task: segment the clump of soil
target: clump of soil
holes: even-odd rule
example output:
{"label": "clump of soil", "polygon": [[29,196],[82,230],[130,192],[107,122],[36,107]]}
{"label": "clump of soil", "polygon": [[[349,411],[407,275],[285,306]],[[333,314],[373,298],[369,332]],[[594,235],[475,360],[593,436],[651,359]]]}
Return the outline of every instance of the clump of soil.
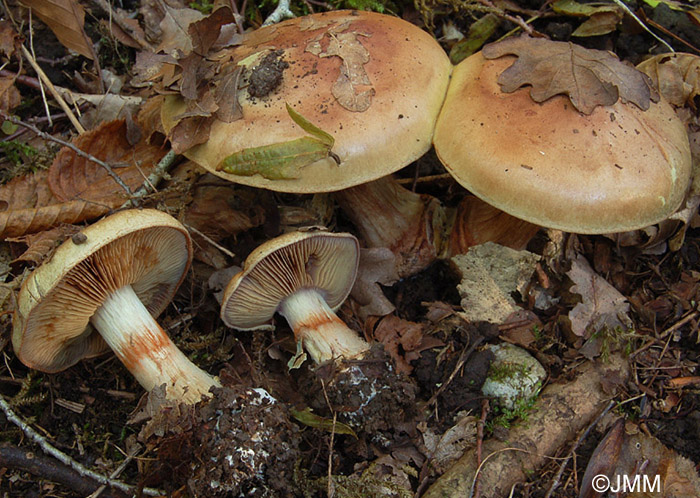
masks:
{"label": "clump of soil", "polygon": [[417,390],[415,383],[409,378],[396,372],[390,359],[381,344],[375,344],[362,358],[341,362],[327,362],[316,369],[303,372],[299,384],[309,406],[318,414],[331,417],[333,412],[338,413],[338,420],[362,432],[370,434],[389,431],[408,421],[414,421],[418,415],[415,402]]}
{"label": "clump of soil", "polygon": [[498,329],[496,325],[485,322],[473,324],[465,321],[456,315],[438,322],[440,329],[433,334],[445,342],[446,347],[424,351],[419,359],[413,362],[415,377],[420,388],[421,398],[429,399],[435,397],[438,404],[438,412],[442,414],[442,420],[449,419],[449,415],[464,410],[472,409],[479,410],[480,401],[483,397],[481,388],[487,376],[493,355],[490,351],[472,347],[498,337]]}
{"label": "clump of soil", "polygon": [[[291,422],[287,408],[262,389],[251,389],[238,386],[226,386],[212,389],[213,397],[192,407],[179,406],[177,417],[162,417],[165,408],[145,429],[157,437],[150,437],[148,443],[158,448],[160,466],[151,478],[158,476],[165,481],[158,485],[185,487],[193,497],[251,496],[274,496],[287,491],[293,479],[294,466],[301,457],[298,448],[300,439],[298,426]],[[162,423],[162,427],[153,427],[153,421]]]}
{"label": "clump of soil", "polygon": [[289,63],[282,59],[283,50],[275,50],[265,55],[260,62],[250,73],[248,91],[251,98],[261,98],[265,97],[274,91],[281,83],[283,76],[283,71],[289,67]]}

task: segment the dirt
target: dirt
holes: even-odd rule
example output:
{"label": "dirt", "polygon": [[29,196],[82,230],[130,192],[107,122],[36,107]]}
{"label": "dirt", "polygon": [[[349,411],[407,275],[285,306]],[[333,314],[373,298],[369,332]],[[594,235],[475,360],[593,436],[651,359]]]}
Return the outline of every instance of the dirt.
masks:
{"label": "dirt", "polygon": [[283,60],[284,50],[275,50],[265,55],[262,59],[259,64],[254,67],[248,78],[248,92],[251,97],[263,98],[274,92],[275,89],[281,84],[284,72],[289,66],[289,63]]}

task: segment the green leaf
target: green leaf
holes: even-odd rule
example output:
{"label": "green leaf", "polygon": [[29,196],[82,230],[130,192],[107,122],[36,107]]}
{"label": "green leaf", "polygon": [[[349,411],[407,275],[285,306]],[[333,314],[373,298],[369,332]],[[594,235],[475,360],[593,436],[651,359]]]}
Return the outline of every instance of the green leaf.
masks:
{"label": "green leaf", "polygon": [[300,169],[312,163],[330,156],[339,164],[339,159],[331,150],[334,144],[333,136],[322,130],[295,111],[287,104],[287,111],[294,122],[304,130],[311,135],[289,141],[244,149],[228,156],[217,166],[217,172],[222,170],[228,173],[243,176],[250,176],[259,174],[265,178],[273,180],[298,178]]}
{"label": "green leaf", "polygon": [[307,358],[307,356],[303,349],[301,340],[298,340],[296,346],[296,352],[294,356],[288,361],[287,365],[289,370],[300,368],[300,367],[304,362]]}
{"label": "green leaf", "polygon": [[354,436],[357,440],[357,435],[348,425],[329,419],[321,417],[313,413],[311,408],[308,407],[303,410],[290,409],[292,416],[301,423],[307,426],[323,430],[337,434],[344,434]]}
{"label": "green leaf", "polygon": [[449,55],[450,60],[454,66],[480,49],[488,39],[496,30],[500,24],[499,18],[493,14],[487,14],[472,24],[470,27],[466,37],[455,44],[452,48]]}

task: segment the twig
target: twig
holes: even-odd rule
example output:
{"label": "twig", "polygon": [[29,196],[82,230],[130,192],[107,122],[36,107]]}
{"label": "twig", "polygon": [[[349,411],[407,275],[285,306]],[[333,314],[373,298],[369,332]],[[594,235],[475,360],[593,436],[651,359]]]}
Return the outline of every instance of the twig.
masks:
{"label": "twig", "polygon": [[99,485],[94,480],[85,478],[73,469],[54,460],[40,455],[35,455],[31,451],[9,446],[0,446],[0,467],[5,467],[22,470],[44,479],[64,485],[79,494],[84,496],[94,492]]}
{"label": "twig", "polygon": [[217,243],[212,239],[197,229],[189,225],[185,224],[186,228],[191,231],[203,238],[207,242],[213,246],[217,249],[231,258],[235,258],[235,254],[224,247]]}
{"label": "twig", "polygon": [[620,0],[612,0],[620,7],[629,15],[646,31],[655,39],[665,46],[671,53],[676,51],[665,41],[650,30],[639,17],[635,14],[631,10],[625,3]]}
{"label": "twig", "polygon": [[278,5],[275,9],[265,20],[261,26],[265,26],[277,23],[284,19],[291,18],[295,17],[294,13],[290,10],[290,0],[278,0]]}
{"label": "twig", "polygon": [[[0,395],[0,405],[8,421],[18,426],[27,437],[40,447],[43,451],[74,470],[84,477],[88,477],[101,484],[107,485],[125,492],[132,493],[136,491],[136,487],[117,480],[112,479],[97,473],[85,467],[49,443],[49,441],[18,417],[2,395]],[[158,496],[164,494],[164,492],[153,488],[143,488],[142,493],[149,496]]]}
{"label": "twig", "polygon": [[426,406],[431,406],[437,399],[444,390],[451,382],[475,349],[484,341],[484,337],[478,337],[469,348],[465,348],[462,352],[458,361],[450,376],[448,378],[433,395],[427,402]]}
{"label": "twig", "polygon": [[[484,434],[484,429],[486,418],[489,412],[489,400],[485,398],[482,402],[482,410],[481,417],[477,425],[477,449],[476,453],[477,459],[477,464],[481,464],[482,454],[482,449]],[[475,498],[479,498],[480,496],[481,487],[480,482],[477,475],[475,478],[476,486],[474,494]]]}
{"label": "twig", "polygon": [[481,4],[490,9],[497,15],[515,24],[521,28],[526,33],[531,36],[535,36],[533,29],[530,25],[519,16],[514,16],[509,14],[504,10],[495,6],[490,0],[476,0]]}
{"label": "twig", "polygon": [[[50,125],[53,125],[52,119],[46,96],[46,93],[43,82],[39,79],[39,89],[41,94],[42,100],[47,118]],[[33,11],[31,8],[29,11],[29,41],[33,60],[37,60],[36,59],[33,42],[33,24],[32,17]],[[21,63],[21,57],[20,60]]]}
{"label": "twig", "polygon": [[9,115],[4,111],[0,110],[0,117],[30,130],[43,139],[55,142],[74,151],[78,155],[103,167],[114,181],[131,196],[133,195],[130,188],[122,180],[112,169],[110,165],[103,161],[81,150],[73,144],[53,136],[40,130],[36,127],[17,118]]}
{"label": "twig", "polygon": [[167,171],[174,162],[177,156],[173,150],[170,150],[159,162],[151,173],[146,179],[143,185],[132,194],[130,193],[131,198],[120,207],[123,209],[129,208],[135,206],[137,202],[148,194],[150,189],[151,190],[155,191],[155,187],[165,175]]}
{"label": "twig", "polygon": [[85,129],[84,128],[75,116],[70,108],[54,86],[48,77],[36,62],[31,54],[24,45],[20,45],[21,49],[24,56],[35,71],[41,80],[47,87],[54,98],[67,115],[73,125],[79,133],[84,133]]}
{"label": "twig", "polygon": [[561,477],[568,464],[581,444],[588,436],[590,432],[610,410],[617,403],[614,401],[610,401],[606,407],[601,412],[589,425],[576,441],[568,454],[561,463],[558,471],[552,483],[545,496],[545,498],[550,498],[559,485]]}

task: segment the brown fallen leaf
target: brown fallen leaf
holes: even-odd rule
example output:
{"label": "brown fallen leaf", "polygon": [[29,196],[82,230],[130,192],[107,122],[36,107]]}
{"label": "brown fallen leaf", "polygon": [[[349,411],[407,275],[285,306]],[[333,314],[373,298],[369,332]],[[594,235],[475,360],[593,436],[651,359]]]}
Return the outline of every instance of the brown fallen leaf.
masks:
{"label": "brown fallen leaf", "polygon": [[15,85],[15,76],[0,76],[0,110],[8,112],[21,104],[21,96],[19,91]]}
{"label": "brown fallen leaf", "polygon": [[27,245],[27,249],[18,257],[13,261],[18,262],[27,262],[35,264],[39,264],[51,255],[60,243],[72,235],[80,231],[81,227],[74,225],[61,225],[51,229],[23,236],[6,239],[11,242],[20,242]]}
{"label": "brown fallen leaf", "polygon": [[402,319],[392,314],[382,317],[373,332],[374,339],[383,344],[385,350],[394,361],[398,373],[408,375],[413,369],[410,362],[416,360],[424,350],[443,345],[442,341],[432,336],[424,334],[424,325]]}
{"label": "brown fallen leaf", "polygon": [[571,261],[571,270],[566,273],[575,285],[571,287],[571,292],[581,295],[583,301],[577,304],[569,313],[572,330],[577,336],[590,337],[593,333],[605,328],[613,330],[619,327],[625,330],[631,326],[631,321],[628,315],[629,311],[629,304],[624,296],[603,278],[594,272],[585,258],[581,254]]}
{"label": "brown fallen leaf", "polygon": [[42,170],[34,174],[16,178],[0,187],[0,238],[16,237],[45,230],[63,224],[71,224],[94,218],[106,213],[110,208],[102,204],[89,203],[81,200],[61,203],[49,190],[47,181],[48,171]]}
{"label": "brown fallen leaf", "polygon": [[675,53],[671,54],[660,54],[652,57],[637,65],[637,69],[648,75],[663,97],[672,104],[678,107],[687,105],[694,107],[694,98],[700,94],[700,59],[697,55],[682,53]]}
{"label": "brown fallen leaf", "polygon": [[622,62],[611,52],[587,49],[569,42],[557,42],[544,39],[521,36],[486,45],[481,52],[488,59],[493,59],[508,55],[515,55],[519,58],[497,78],[503,92],[510,93],[525,85],[531,85],[530,95],[535,102],[542,102],[558,94],[567,95],[576,109],[585,114],[591,114],[595,107],[612,105],[619,99],[623,102],[631,102],[643,110],[648,109],[651,101],[656,102],[659,97],[650,80],[645,74]]}
{"label": "brown fallen leaf", "polygon": [[22,0],[22,3],[28,7],[49,27],[64,46],[92,60],[96,59],[92,42],[84,30],[84,23],[85,11],[77,0]]}
{"label": "brown fallen leaf", "polygon": [[[112,165],[113,171],[133,190],[140,187],[160,159],[164,156],[166,151],[158,147],[150,145],[142,141],[134,146],[130,145],[127,136],[127,128],[125,120],[117,120],[105,123],[77,137],[73,142],[75,146],[87,153]],[[103,167],[76,154],[72,149],[63,148],[56,157],[49,170],[48,180],[51,190],[59,201],[84,201],[101,204],[108,209],[116,208],[126,201],[125,192],[109,175]]]}
{"label": "brown fallen leaf", "polygon": [[620,418],[611,428],[596,448],[590,458],[581,483],[579,498],[595,498],[600,495],[594,488],[595,486],[593,481],[596,476],[603,475],[609,477],[613,474],[619,458],[624,439],[624,419]]}
{"label": "brown fallen leaf", "polygon": [[159,24],[161,37],[161,41],[156,49],[156,53],[161,52],[172,55],[178,50],[186,55],[193,51],[193,41],[188,32],[190,24],[202,20],[205,16],[197,10],[190,8],[174,8],[164,2],[160,3],[164,13],[162,19]]}

